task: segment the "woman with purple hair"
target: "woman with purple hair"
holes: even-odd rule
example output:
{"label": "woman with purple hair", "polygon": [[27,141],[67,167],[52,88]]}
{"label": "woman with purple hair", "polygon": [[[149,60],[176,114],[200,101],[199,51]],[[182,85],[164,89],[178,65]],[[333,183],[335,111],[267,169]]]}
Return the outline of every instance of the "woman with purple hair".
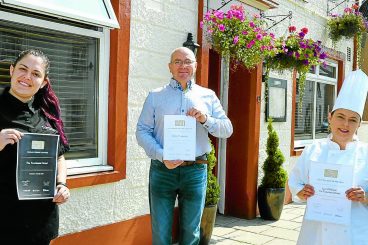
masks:
{"label": "woman with purple hair", "polygon": [[[66,202],[70,196],[70,192],[66,184],[66,166],[64,154],[69,148],[63,127],[58,99],[52,89],[48,76],[50,63],[48,57],[39,50],[32,49],[21,52],[10,68],[11,84],[0,96],[0,179],[1,207],[2,213],[0,223],[0,244],[7,244],[48,245],[52,239],[58,236],[59,220],[58,205]],[[60,135],[60,141],[58,149],[58,158],[56,180],[56,193],[53,199],[19,200],[17,195],[16,178],[17,152],[17,145],[25,132]]]}

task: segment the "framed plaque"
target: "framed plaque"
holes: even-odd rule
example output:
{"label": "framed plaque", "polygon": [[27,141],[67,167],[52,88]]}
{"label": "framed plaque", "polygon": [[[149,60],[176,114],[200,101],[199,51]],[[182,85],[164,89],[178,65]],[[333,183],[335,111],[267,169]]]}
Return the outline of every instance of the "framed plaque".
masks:
{"label": "framed plaque", "polygon": [[267,122],[268,118],[272,118],[274,122],[286,122],[287,102],[287,81],[282,79],[278,79],[272,78],[270,77],[268,81],[268,91],[266,101],[265,119]]}
{"label": "framed plaque", "polygon": [[44,134],[24,133],[24,135],[18,143],[17,146],[17,158],[16,177],[17,191],[19,200],[36,199],[42,199],[53,198],[55,194],[57,167],[59,137],[58,135]]}

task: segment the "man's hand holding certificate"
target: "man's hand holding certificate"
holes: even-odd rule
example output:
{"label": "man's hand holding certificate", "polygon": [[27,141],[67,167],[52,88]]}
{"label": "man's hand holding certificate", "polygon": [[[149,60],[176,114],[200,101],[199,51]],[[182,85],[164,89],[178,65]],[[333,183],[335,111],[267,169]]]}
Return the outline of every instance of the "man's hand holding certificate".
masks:
{"label": "man's hand holding certificate", "polygon": [[195,118],[189,116],[181,115],[165,115],[164,120],[164,139],[163,156],[163,160],[179,160],[194,161],[196,152],[196,122]]}

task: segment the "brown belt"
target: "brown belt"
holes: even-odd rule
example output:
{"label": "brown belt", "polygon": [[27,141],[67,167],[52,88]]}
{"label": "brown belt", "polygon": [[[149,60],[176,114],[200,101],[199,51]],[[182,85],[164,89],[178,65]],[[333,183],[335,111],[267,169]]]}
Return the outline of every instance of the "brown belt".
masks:
{"label": "brown belt", "polygon": [[206,164],[209,162],[206,160],[197,160],[193,161],[185,161],[179,166],[187,166],[195,164]]}

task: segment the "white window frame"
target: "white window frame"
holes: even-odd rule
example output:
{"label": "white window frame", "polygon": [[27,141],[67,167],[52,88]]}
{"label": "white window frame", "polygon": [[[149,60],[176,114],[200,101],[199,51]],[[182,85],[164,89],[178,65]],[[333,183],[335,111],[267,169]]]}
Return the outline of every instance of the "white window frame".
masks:
{"label": "white window frame", "polygon": [[98,127],[98,154],[97,158],[87,158],[83,159],[67,160],[68,175],[113,170],[112,166],[107,165],[107,143],[108,121],[108,100],[109,78],[110,31],[106,27],[101,31],[90,30],[53,22],[11,13],[2,11],[0,11],[0,21],[3,20],[49,29],[85,36],[96,38],[98,39],[98,48],[99,52],[97,54],[99,58],[98,87],[98,109],[97,113],[98,121],[97,119]]}
{"label": "white window frame", "polygon": [[[119,28],[119,24],[116,17],[111,4],[110,0],[98,0],[103,3],[106,8],[106,14],[111,18],[104,18],[100,16],[95,16],[89,13],[87,8],[86,11],[78,11],[65,5],[56,5],[45,0],[0,0],[3,5],[29,11],[46,14],[52,16],[79,22],[112,28]],[[62,0],[59,2],[62,3]]]}
{"label": "white window frame", "polygon": [[[318,82],[326,84],[330,84],[335,86],[335,93],[334,100],[336,100],[337,91],[338,73],[338,65],[336,62],[328,61],[325,63],[330,66],[332,66],[336,68],[336,77],[334,78],[327,77],[325,76],[319,75],[319,72],[320,66],[316,66],[315,71],[314,73],[307,73],[307,75],[306,80],[314,82],[315,85]],[[319,141],[324,139],[315,139],[315,127],[316,121],[315,123],[316,117],[316,101],[317,103],[316,95],[317,91],[317,87],[318,86],[314,86],[313,97],[313,109],[314,107],[313,114],[312,135],[312,139],[300,140],[295,140],[295,131],[294,134],[294,148],[299,148],[299,149],[311,144],[314,142]]]}

